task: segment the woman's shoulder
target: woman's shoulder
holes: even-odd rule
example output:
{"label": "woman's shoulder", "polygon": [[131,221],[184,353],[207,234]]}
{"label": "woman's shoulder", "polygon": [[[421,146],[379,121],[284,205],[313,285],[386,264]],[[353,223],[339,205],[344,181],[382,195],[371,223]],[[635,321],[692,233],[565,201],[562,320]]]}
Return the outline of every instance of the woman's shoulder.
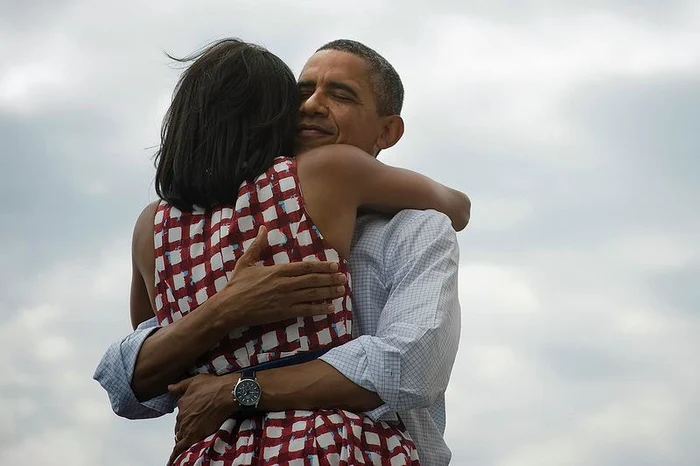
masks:
{"label": "woman's shoulder", "polygon": [[162,201],[158,200],[147,205],[142,211],[137,219],[134,229],[132,239],[132,256],[134,261],[140,270],[146,270],[144,267],[153,259],[154,243],[153,237],[154,227],[154,220]]}
{"label": "woman's shoulder", "polygon": [[137,219],[134,231],[134,235],[141,234],[148,232],[151,234],[153,229],[154,221],[157,212],[160,206],[163,201],[159,199],[147,205],[142,211]]}

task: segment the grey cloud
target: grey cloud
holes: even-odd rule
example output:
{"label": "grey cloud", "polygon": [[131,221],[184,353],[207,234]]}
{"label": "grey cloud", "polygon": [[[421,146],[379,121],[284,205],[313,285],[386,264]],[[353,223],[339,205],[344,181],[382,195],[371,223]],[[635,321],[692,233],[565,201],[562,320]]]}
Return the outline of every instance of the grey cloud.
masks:
{"label": "grey cloud", "polygon": [[654,274],[646,279],[647,285],[657,292],[660,300],[663,302],[671,304],[676,311],[687,315],[687,318],[694,318],[700,320],[700,288],[697,283],[700,277],[700,261],[689,259],[689,263],[682,268],[662,273]]}
{"label": "grey cloud", "polygon": [[51,23],[72,7],[78,6],[78,2],[71,0],[29,0],[20,2],[16,2],[12,0],[2,0],[0,3],[0,23],[5,31],[11,31],[17,33],[31,33],[38,28],[42,28]]}
{"label": "grey cloud", "polygon": [[[695,212],[700,204],[700,194],[695,181],[700,170],[700,140],[695,127],[700,118],[700,75],[693,75],[598,82],[578,88],[564,99],[562,113],[579,134],[580,146],[572,149],[577,157],[593,160],[590,167],[565,167],[552,162],[556,158],[538,157],[538,146],[517,146],[508,140],[507,127],[501,141],[491,150],[472,144],[472,133],[468,128],[460,133],[455,127],[449,134],[461,134],[461,146],[441,143],[416,149],[421,154],[440,153],[451,165],[449,173],[431,163],[430,156],[422,156],[414,162],[418,169],[427,173],[440,173],[442,181],[461,188],[474,196],[495,196],[529,201],[534,207],[529,217],[514,230],[499,232],[479,232],[479,216],[488,216],[490,212],[480,212],[478,203],[474,203],[470,241],[484,247],[496,246],[505,253],[524,248],[564,249],[602,243],[617,235],[637,229],[674,230],[682,235],[699,227]],[[444,127],[431,131],[431,123],[421,119],[419,127],[427,126],[424,144],[432,138],[440,142]]]}
{"label": "grey cloud", "polygon": [[[587,135],[597,141],[612,154],[618,155],[616,167],[620,178],[628,173],[624,181],[645,185],[653,190],[672,179],[674,184],[682,188],[694,187],[696,173],[700,173],[700,162],[696,156],[700,151],[700,137],[697,133],[697,122],[700,117],[700,68],[697,73],[684,76],[670,76],[665,78],[641,79],[602,83],[583,90],[576,96],[572,105],[577,117],[588,131]],[[662,188],[672,188],[666,184]],[[698,195],[697,191],[690,194]]]}
{"label": "grey cloud", "polygon": [[540,240],[546,241],[549,247],[579,245],[602,241],[614,235],[634,229],[692,230],[699,226],[693,213],[700,204],[700,192],[696,189],[695,173],[700,173],[700,163],[696,156],[700,151],[700,140],[696,133],[695,124],[700,118],[700,75],[686,76],[597,83],[581,89],[569,98],[568,115],[582,134],[581,140],[594,158],[604,158],[602,163],[587,171],[553,174],[547,178],[538,175],[539,188],[534,202],[548,207],[537,210],[531,219],[532,224],[539,224]]}
{"label": "grey cloud", "polygon": [[649,363],[643,356],[636,352],[638,348],[627,348],[627,354],[623,353],[619,342],[614,352],[608,345],[601,345],[599,341],[593,341],[584,346],[580,338],[575,341],[563,341],[542,346],[538,352],[536,359],[554,375],[571,383],[583,383],[595,381],[600,382],[607,379],[628,380],[632,377],[640,377],[644,374],[650,372],[654,373],[657,368],[649,367]]}
{"label": "grey cloud", "polygon": [[[58,261],[74,255],[93,254],[105,246],[105,242],[120,234],[128,238],[140,208],[145,206],[151,184],[149,171],[122,164],[107,148],[111,140],[118,137],[108,116],[88,112],[82,113],[60,112],[29,120],[8,115],[0,116],[0,137],[6,144],[3,149],[2,198],[8,200],[0,211],[0,222],[3,226],[0,237],[9,248],[12,267],[3,267],[0,276],[5,283],[13,283],[20,277],[25,277],[40,264],[47,269]],[[2,298],[15,306],[26,292],[26,287],[10,287]],[[87,183],[103,184],[103,192],[91,194],[84,189]]]}

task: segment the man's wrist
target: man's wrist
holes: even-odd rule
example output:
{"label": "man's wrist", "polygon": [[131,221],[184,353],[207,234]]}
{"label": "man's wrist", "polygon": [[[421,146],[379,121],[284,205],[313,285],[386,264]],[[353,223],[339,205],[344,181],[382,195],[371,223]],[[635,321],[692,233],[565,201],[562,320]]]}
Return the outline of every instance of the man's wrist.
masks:
{"label": "man's wrist", "polygon": [[238,411],[240,407],[233,396],[233,390],[240,377],[240,374],[234,373],[220,376],[217,377],[221,385],[217,391],[217,401],[219,409],[229,412],[231,415]]}
{"label": "man's wrist", "polygon": [[[226,309],[224,301],[218,293],[217,293],[200,306],[207,309],[205,312],[211,317],[207,320],[211,321],[212,327],[216,332],[216,333],[222,337],[230,332],[230,330],[239,326],[239,313],[234,310]],[[205,310],[200,308],[198,312]]]}

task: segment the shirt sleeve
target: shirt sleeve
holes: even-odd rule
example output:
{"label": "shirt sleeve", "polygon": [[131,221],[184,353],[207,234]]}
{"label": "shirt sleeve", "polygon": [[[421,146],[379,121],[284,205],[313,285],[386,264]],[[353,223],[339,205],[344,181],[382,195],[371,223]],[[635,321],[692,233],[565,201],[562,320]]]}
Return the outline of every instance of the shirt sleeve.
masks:
{"label": "shirt sleeve", "polygon": [[143,343],[152,333],[158,329],[156,317],[140,324],[135,331],[123,339],[110,345],[97,367],[93,377],[107,391],[113,411],[119,416],[130,419],[138,419],[155,418],[174,411],[177,401],[175,397],[167,393],[142,403],[138,401],[131,387],[131,382],[138,355]]}
{"label": "shirt sleeve", "polygon": [[447,217],[431,210],[404,217],[404,222],[394,222],[387,234],[391,236],[383,252],[385,285],[390,290],[387,302],[380,314],[376,335],[363,335],[339,347],[332,349],[321,358],[355,383],[378,394],[385,404],[366,414],[373,419],[395,419],[395,412],[431,406],[446,389],[457,352],[460,334],[460,307],[458,299],[458,276],[459,252],[455,233]]}

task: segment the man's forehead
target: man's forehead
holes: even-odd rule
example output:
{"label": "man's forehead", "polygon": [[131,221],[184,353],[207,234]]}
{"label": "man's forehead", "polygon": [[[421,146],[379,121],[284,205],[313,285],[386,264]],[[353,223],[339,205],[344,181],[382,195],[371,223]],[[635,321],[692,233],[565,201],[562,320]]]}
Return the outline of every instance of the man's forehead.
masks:
{"label": "man's forehead", "polygon": [[355,82],[359,87],[366,87],[369,83],[368,68],[366,62],[362,58],[347,52],[332,50],[322,50],[311,56],[302,70],[299,81],[304,81],[316,83],[328,81]]}

